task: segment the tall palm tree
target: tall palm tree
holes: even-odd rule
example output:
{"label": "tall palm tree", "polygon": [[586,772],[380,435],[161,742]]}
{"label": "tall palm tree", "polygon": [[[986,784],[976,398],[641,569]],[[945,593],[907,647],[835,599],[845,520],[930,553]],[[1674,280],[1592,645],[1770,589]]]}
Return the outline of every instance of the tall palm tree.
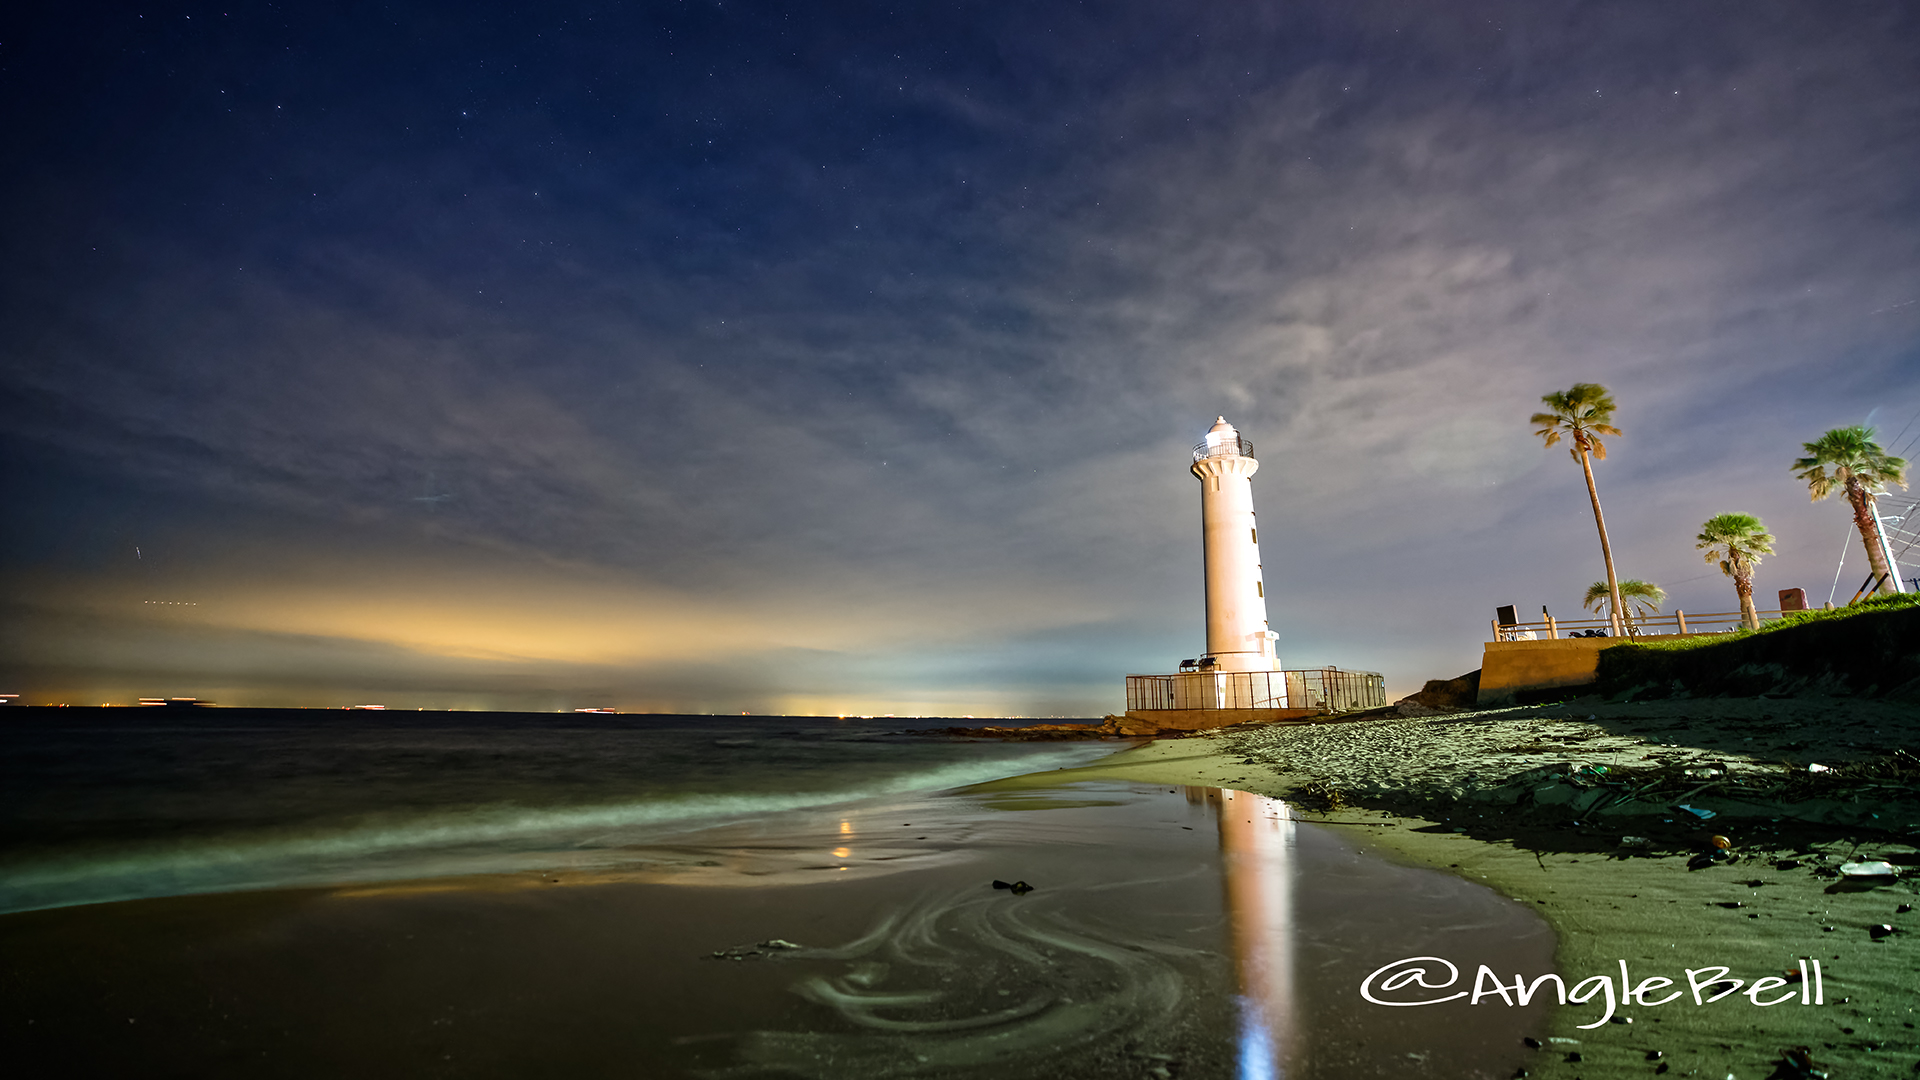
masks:
{"label": "tall palm tree", "polygon": [[[1636,579],[1627,579],[1617,583],[1619,594],[1627,604],[1626,615],[1630,624],[1636,607],[1642,617],[1657,613],[1666,596],[1664,590],[1655,584]],[[1583,599],[1583,607],[1589,610],[1611,609],[1611,591],[1607,582],[1597,582],[1589,587]]]}
{"label": "tall palm tree", "polygon": [[1618,436],[1622,433],[1610,424],[1616,405],[1607,390],[1598,384],[1580,383],[1565,391],[1545,395],[1541,400],[1551,410],[1534,414],[1529,423],[1539,426],[1535,434],[1543,438],[1545,447],[1552,448],[1565,436],[1570,442],[1569,452],[1582,466],[1599,532],[1610,599],[1609,617],[1613,636],[1621,636],[1624,606],[1611,554],[1609,540],[1590,462],[1605,459],[1608,451],[1599,436]]}
{"label": "tall palm tree", "polygon": [[1760,563],[1760,556],[1773,554],[1772,537],[1757,516],[1743,513],[1722,513],[1708,520],[1697,537],[1696,549],[1706,549],[1705,560],[1710,564],[1717,561],[1722,572],[1733,579],[1744,621],[1750,629],[1759,629],[1759,620],[1753,601],[1753,571]]}
{"label": "tall palm tree", "polygon": [[1809,483],[1812,501],[1824,500],[1837,486],[1843,489],[1853,510],[1855,523],[1867,551],[1869,563],[1883,593],[1896,593],[1900,591],[1885,557],[1885,550],[1872,509],[1878,489],[1895,484],[1906,488],[1906,460],[1888,455],[1873,439],[1874,430],[1866,425],[1828,430],[1820,439],[1802,445],[1808,456],[1795,461],[1793,467],[1797,477]]}

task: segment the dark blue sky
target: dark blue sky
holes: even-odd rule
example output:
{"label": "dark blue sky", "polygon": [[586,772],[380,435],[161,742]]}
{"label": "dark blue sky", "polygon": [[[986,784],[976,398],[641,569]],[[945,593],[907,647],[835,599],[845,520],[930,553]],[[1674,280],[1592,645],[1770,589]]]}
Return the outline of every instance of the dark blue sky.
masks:
{"label": "dark blue sky", "polygon": [[5,603],[0,692],[84,702],[174,692],[240,703],[586,706],[708,710],[1094,714],[1118,709],[1121,673],[1165,669],[1200,650],[1199,528],[1185,451],[1221,412],[1257,443],[1265,569],[1283,661],[1385,670],[1396,693],[1471,668],[1496,603],[1571,615],[1601,568],[1578,469],[1528,434],[1539,395],[1584,380],[1614,389],[1625,434],[1598,473],[1623,574],[1662,582],[1688,611],[1730,610],[1733,590],[1691,548],[1700,522],[1728,509],[1759,513],[1781,540],[1757,585],[1827,594],[1848,523],[1842,506],[1810,503],[1786,466],[1823,429],[1870,420],[1900,449],[1920,408],[1920,22],[1900,3],[1041,3],[1028,4],[77,6],[9,16],[0,45],[8,151],[0,168]]}

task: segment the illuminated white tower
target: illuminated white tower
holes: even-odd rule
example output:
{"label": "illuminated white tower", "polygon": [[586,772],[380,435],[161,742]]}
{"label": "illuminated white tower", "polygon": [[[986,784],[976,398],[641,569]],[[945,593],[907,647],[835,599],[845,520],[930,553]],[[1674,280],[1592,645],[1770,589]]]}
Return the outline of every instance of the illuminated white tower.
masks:
{"label": "illuminated white tower", "polygon": [[1277,671],[1272,642],[1277,636],[1269,629],[1250,480],[1259,467],[1251,443],[1221,416],[1194,451],[1191,472],[1201,481],[1206,605],[1206,655],[1201,668],[1222,672]]}

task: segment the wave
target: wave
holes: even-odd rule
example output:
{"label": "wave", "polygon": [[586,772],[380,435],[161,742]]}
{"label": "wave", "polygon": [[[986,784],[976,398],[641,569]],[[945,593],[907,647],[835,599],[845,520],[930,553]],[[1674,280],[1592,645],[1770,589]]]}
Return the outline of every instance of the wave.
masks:
{"label": "wave", "polygon": [[[103,853],[54,855],[7,865],[0,873],[0,913],[173,895],[393,880],[476,872],[482,869],[530,869],[522,856],[597,849],[778,814],[901,795],[932,793],[1015,775],[1083,764],[1112,748],[1076,747],[1040,751],[1018,758],[953,763],[825,790],[677,795],[584,806],[536,808],[508,805],[425,812],[414,817],[311,831],[202,838]],[[427,858],[435,854],[463,854],[463,859]]]}

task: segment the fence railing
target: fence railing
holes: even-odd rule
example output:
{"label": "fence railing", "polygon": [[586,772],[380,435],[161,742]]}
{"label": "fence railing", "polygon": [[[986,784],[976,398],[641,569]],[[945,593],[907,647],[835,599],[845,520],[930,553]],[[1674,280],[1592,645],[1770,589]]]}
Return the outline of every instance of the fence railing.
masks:
{"label": "fence railing", "polygon": [[1313,709],[1334,713],[1385,706],[1384,676],[1377,672],[1353,671],[1331,668],[1256,672],[1206,672],[1163,675],[1130,675],[1126,677],[1127,711],[1284,708]]}
{"label": "fence railing", "polygon": [[[1692,614],[1677,610],[1669,615],[1637,616],[1624,620],[1627,637],[1724,633],[1739,629],[1745,625],[1745,616],[1739,612]],[[1493,641],[1542,640],[1578,637],[1606,637],[1611,635],[1610,620],[1603,618],[1560,620],[1547,615],[1543,622],[1504,624],[1492,621]],[[1755,613],[1762,621],[1775,619],[1794,612],[1778,610],[1760,610]]]}
{"label": "fence railing", "polygon": [[1193,461],[1198,462],[1212,458],[1219,458],[1239,456],[1252,458],[1254,450],[1253,442],[1243,437],[1238,437],[1232,440],[1204,441],[1193,448]]}

